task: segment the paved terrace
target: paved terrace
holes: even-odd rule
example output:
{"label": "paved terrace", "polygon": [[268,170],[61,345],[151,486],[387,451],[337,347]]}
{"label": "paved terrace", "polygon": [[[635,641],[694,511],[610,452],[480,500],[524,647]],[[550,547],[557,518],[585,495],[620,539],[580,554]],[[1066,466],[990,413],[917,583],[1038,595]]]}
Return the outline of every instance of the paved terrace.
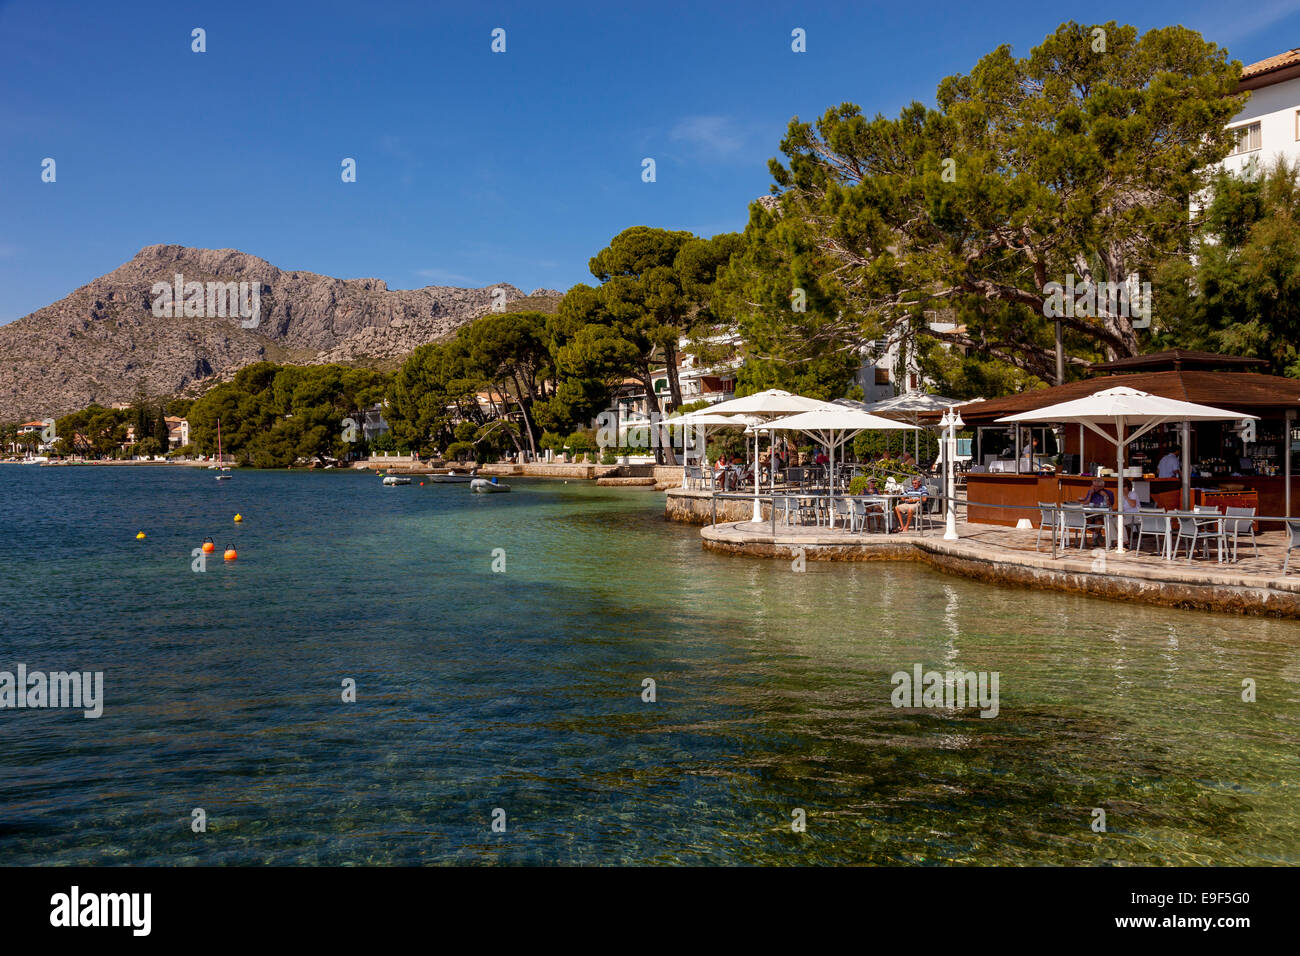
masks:
{"label": "paved terrace", "polygon": [[1247,537],[1240,544],[1240,562],[1219,564],[1216,560],[1199,557],[1189,566],[1186,556],[1170,561],[1149,552],[1153,545],[1148,538],[1145,553],[1138,555],[1072,548],[1052,557],[1050,535],[1044,534],[1040,550],[1035,551],[1036,531],[1022,531],[1008,527],[958,522],[958,541],[944,541],[942,520],[924,533],[890,534],[854,532],[838,528],[778,525],[775,537],[770,522],[733,521],[704,527],[701,533],[705,549],[733,554],[791,559],[802,549],[806,560],[868,561],[873,560],[920,560],[938,569],[996,583],[1061,590],[1170,606],[1300,618],[1300,551],[1292,553],[1292,574],[1282,576],[1287,537],[1284,531],[1258,533],[1259,557],[1255,557]]}

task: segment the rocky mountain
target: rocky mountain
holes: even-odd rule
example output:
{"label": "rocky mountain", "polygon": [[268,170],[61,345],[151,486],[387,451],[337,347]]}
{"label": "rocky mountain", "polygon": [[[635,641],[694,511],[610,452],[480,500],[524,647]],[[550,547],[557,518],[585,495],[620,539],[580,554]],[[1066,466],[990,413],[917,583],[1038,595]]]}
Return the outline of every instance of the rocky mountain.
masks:
{"label": "rocky mountain", "polygon": [[502,301],[507,309],[534,308],[551,312],[561,293],[541,288],[530,296],[508,283],[476,289],[434,286],[411,290],[391,290],[379,279],[339,279],[301,271],[284,271],[260,258],[234,250],[207,250],[171,245],[146,246],[128,262],[55,303],[0,328],[0,422],[59,416],[97,402],[131,401],[138,393],[160,396],[200,391],[206,383],[229,378],[241,367],[262,360],[308,364],[330,362],[392,367],[418,345],[442,339]]}

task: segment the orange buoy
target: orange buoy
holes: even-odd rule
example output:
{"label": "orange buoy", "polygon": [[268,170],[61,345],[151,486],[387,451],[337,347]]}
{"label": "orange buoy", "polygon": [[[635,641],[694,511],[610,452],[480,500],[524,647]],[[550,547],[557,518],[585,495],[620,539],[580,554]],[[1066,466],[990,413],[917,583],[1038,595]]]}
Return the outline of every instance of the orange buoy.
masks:
{"label": "orange buoy", "polygon": [[203,541],[202,546],[202,551],[205,553],[211,553],[215,551],[215,544],[210,537],[206,537]]}
{"label": "orange buoy", "polygon": [[237,559],[237,553],[234,547],[230,545],[228,545],[224,553],[224,560],[229,561],[233,561]]}

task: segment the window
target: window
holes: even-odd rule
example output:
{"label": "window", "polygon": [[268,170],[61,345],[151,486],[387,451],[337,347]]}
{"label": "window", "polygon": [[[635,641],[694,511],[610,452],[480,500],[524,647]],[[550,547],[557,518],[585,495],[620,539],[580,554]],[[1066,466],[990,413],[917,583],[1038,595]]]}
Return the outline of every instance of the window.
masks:
{"label": "window", "polygon": [[1236,135],[1236,142],[1232,151],[1231,155],[1236,155],[1261,149],[1261,125],[1259,121],[1254,123],[1232,128]]}
{"label": "window", "polygon": [[890,372],[888,368],[877,367],[874,369],[875,375],[875,385],[886,385],[890,383]]}
{"label": "window", "polygon": [[1300,110],[1297,110],[1295,120],[1296,118],[1296,130],[1295,137],[1297,141],[1300,141]]}

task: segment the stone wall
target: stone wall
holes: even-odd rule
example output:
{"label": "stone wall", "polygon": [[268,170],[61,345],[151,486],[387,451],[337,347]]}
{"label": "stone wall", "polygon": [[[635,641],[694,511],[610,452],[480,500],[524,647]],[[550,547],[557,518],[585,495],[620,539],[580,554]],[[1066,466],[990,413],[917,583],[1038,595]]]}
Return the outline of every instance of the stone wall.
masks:
{"label": "stone wall", "polygon": [[[667,520],[696,525],[707,525],[712,524],[714,513],[712,496],[708,492],[686,491],[675,486],[666,493],[665,516]],[[751,520],[753,511],[752,500],[730,499],[719,499],[716,504],[716,518],[719,523]],[[759,507],[764,520],[771,521],[770,505],[763,501]]]}

